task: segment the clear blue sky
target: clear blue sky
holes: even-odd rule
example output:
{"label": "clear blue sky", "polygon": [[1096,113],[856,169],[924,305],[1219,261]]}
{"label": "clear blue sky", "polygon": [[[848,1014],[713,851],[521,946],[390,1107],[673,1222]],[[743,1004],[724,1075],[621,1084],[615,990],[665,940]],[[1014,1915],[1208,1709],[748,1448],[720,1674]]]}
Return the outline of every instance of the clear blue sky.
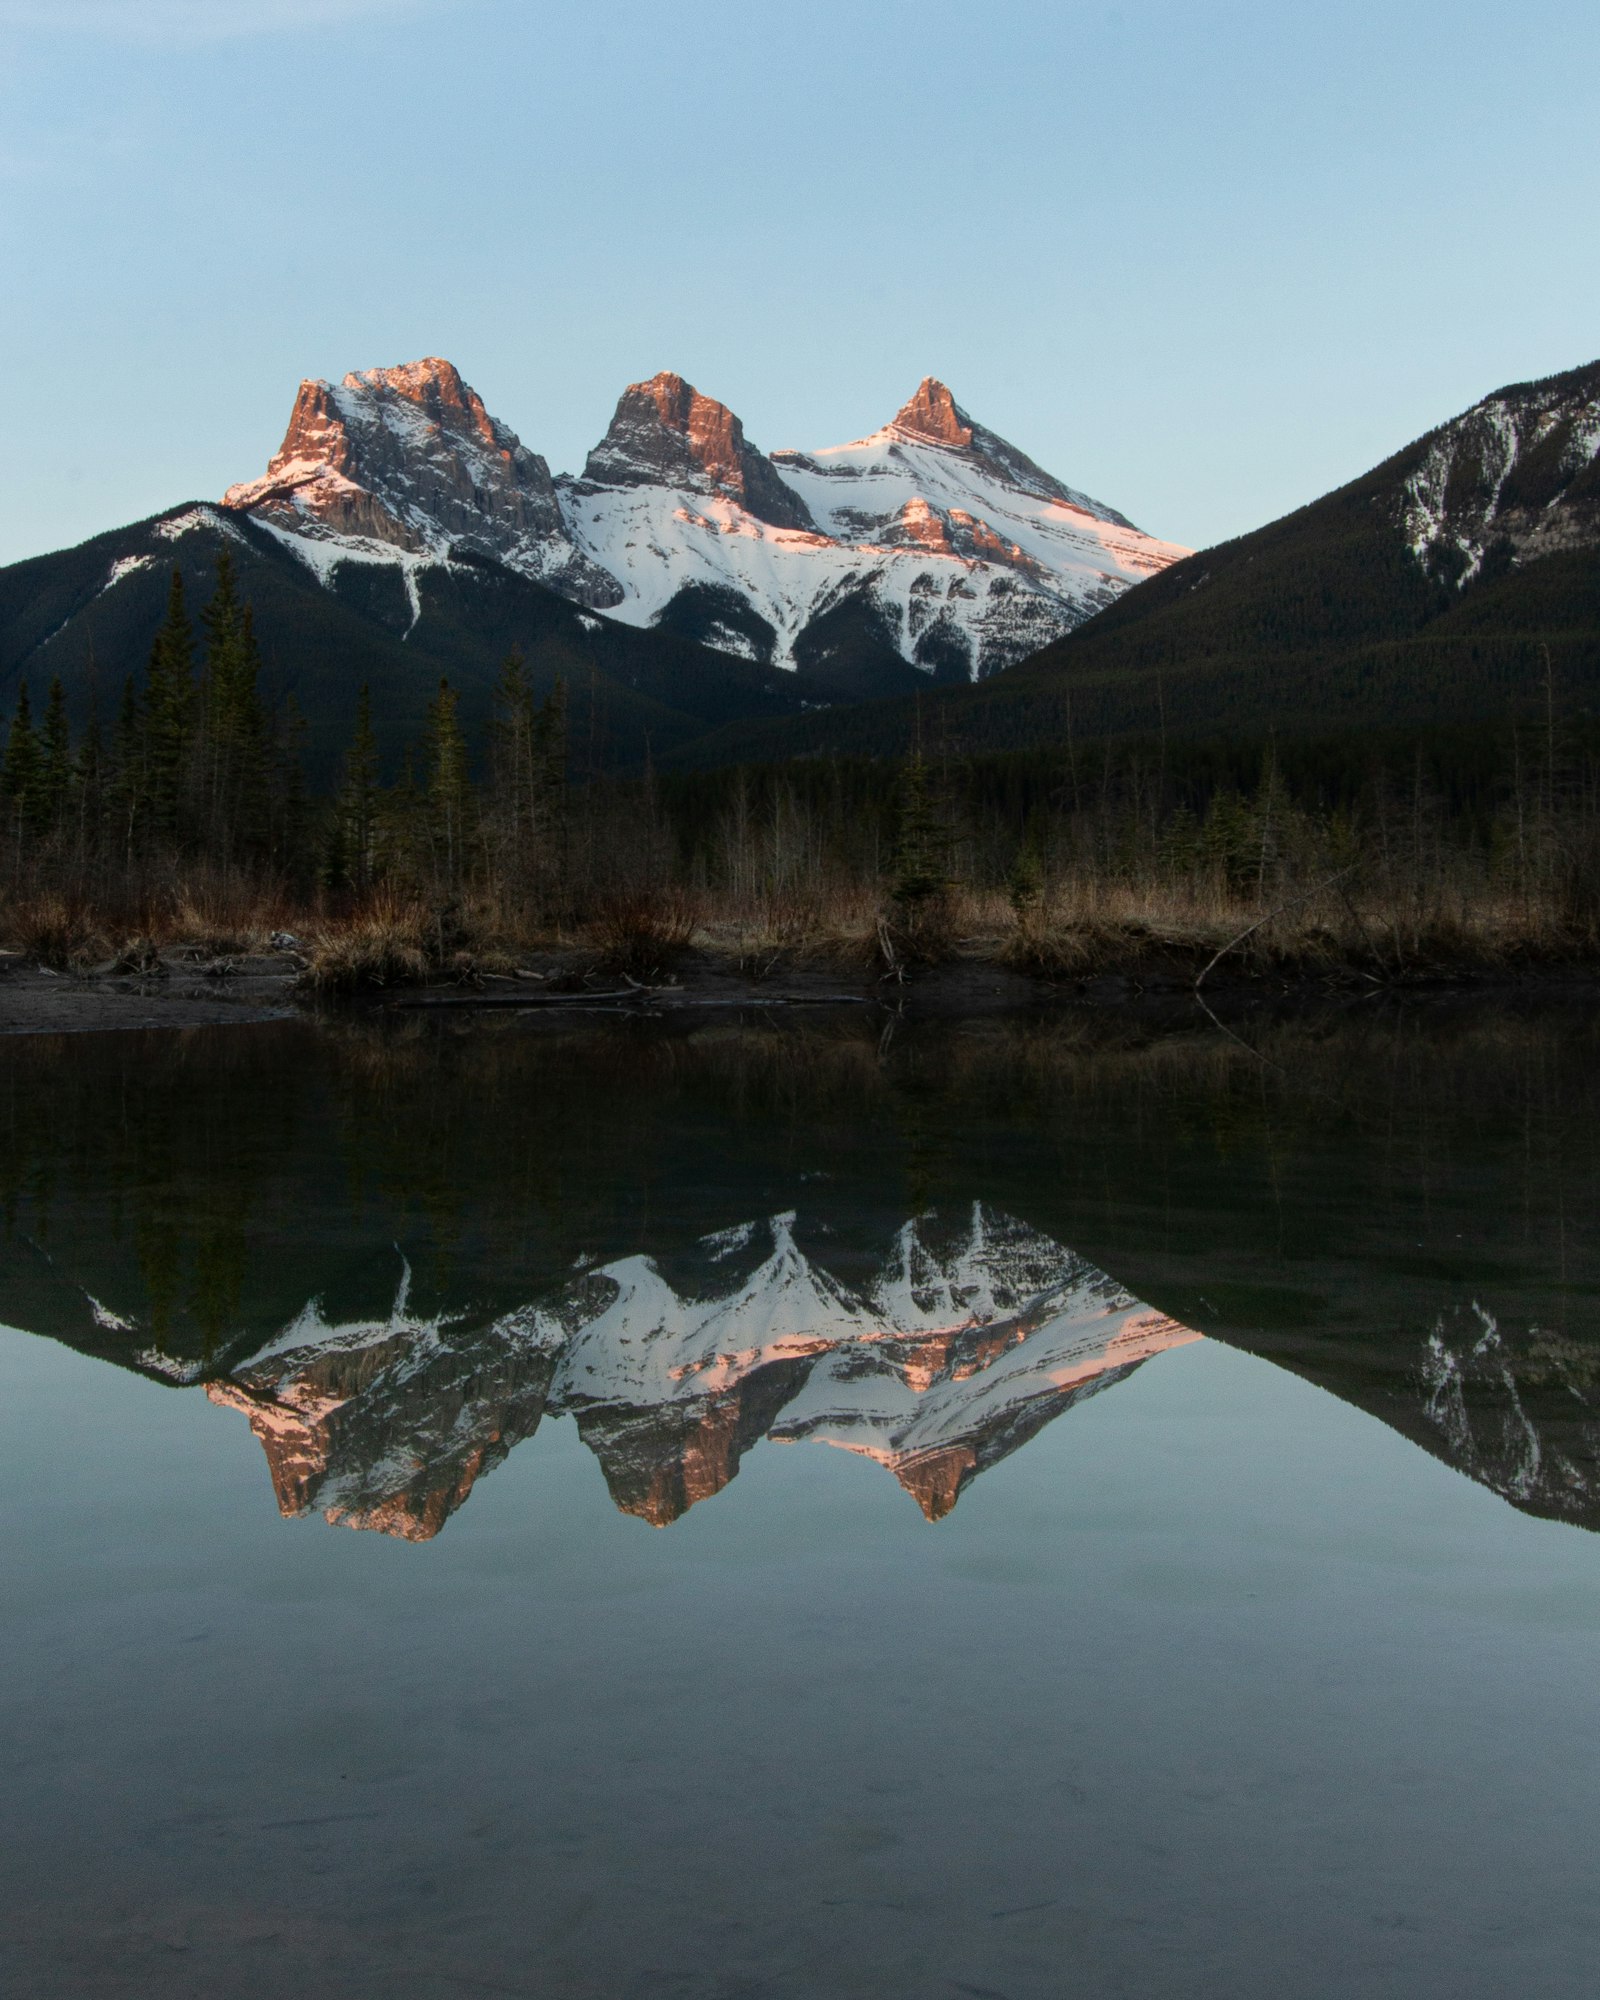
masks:
{"label": "clear blue sky", "polygon": [[669,366],[730,404],[763,447],[835,443],[877,427],[928,371],[945,378],[968,409],[1058,473],[1168,538],[1200,545],[1248,529],[1341,482],[1493,387],[1600,356],[1600,10],[1595,0],[1307,5],[905,0],[689,6],[540,0],[0,0],[1,562],[42,551],[259,473],[280,438],[298,379],[441,352],[554,469],[577,469],[625,383]]}

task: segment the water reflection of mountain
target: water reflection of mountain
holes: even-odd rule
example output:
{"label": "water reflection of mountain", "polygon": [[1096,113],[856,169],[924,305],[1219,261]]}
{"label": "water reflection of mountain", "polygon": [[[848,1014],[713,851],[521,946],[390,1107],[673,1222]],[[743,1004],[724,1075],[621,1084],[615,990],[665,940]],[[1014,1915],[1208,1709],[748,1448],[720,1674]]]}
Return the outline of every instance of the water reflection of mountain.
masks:
{"label": "water reflection of mountain", "polygon": [[1071,1252],[1023,1225],[976,1205],[952,1227],[935,1215],[907,1224],[865,1284],[849,1285],[798,1244],[792,1214],[717,1233],[675,1259],[671,1276],[644,1254],[577,1271],[553,1294],[485,1323],[419,1319],[408,1313],[405,1283],[388,1321],[329,1325],[314,1303],[274,1339],[205,1385],[211,1400],[243,1411],[265,1450],[281,1508],[420,1539],[434,1535],[481,1477],[548,1414],[573,1415],[620,1508],[662,1526],[727,1485],[756,1440],[821,1440],[880,1461],[933,1520],[949,1511],[968,1482],[1078,1401],[1122,1379],[1145,1358],[1198,1337],[1130,1296]]}
{"label": "water reflection of mountain", "polygon": [[[1079,1019],[882,1029],[853,1020],[784,1032],[721,1023],[570,1027],[419,1020],[335,1032],[299,1024],[235,1034],[22,1039],[7,1048],[0,1098],[0,1321],[242,1406],[269,1445],[284,1501],[427,1534],[549,1408],[572,1412],[626,1508],[663,1520],[724,1483],[756,1437],[814,1435],[875,1452],[934,1513],[1054,1408],[1046,1375],[1021,1393],[1052,1315],[1028,1317],[1066,1269],[1105,1272],[1155,1313],[1312,1380],[1527,1511],[1600,1529],[1600,1240],[1580,1224],[1600,1206],[1600,1032],[1591,1008],[1527,1019],[1495,1009],[1453,1018],[1354,1014],[1249,1027],[1251,1041]],[[974,1192],[994,1211],[1025,1216],[1038,1237],[980,1312],[961,1310]],[[898,1241],[947,1279],[943,1302],[908,1307],[894,1285]],[[704,1241],[719,1221],[794,1210],[798,1221]],[[764,1287],[814,1320],[763,1333]],[[628,1313],[663,1336],[604,1341]],[[1071,1395],[1122,1365],[1105,1354]]]}
{"label": "water reflection of mountain", "polygon": [[[718,1232],[659,1261],[645,1253],[578,1267],[538,1299],[499,1314],[414,1311],[404,1258],[392,1307],[383,1318],[330,1319],[316,1299],[266,1341],[213,1366],[166,1356],[98,1300],[83,1302],[99,1331],[129,1343],[132,1362],[245,1415],[265,1453],[280,1509],[422,1541],[435,1536],[481,1478],[550,1416],[573,1416],[620,1510],[664,1526],[727,1485],[758,1440],[824,1442],[880,1462],[933,1521],[950,1512],[973,1477],[1016,1450],[1063,1411],[1124,1379],[1146,1359],[1200,1338],[1046,1235],[979,1203],[953,1217],[928,1214],[905,1224],[876,1259],[857,1250],[831,1257],[828,1226],[806,1233],[791,1213]],[[1446,1308],[1375,1368],[1315,1346],[1266,1348],[1223,1323],[1221,1338],[1260,1351],[1365,1409],[1522,1510],[1592,1526],[1600,1522],[1600,1362],[1591,1348],[1535,1327],[1507,1328],[1477,1303]]]}
{"label": "water reflection of mountain", "polygon": [[1600,1355],[1594,1348],[1536,1326],[1520,1330],[1505,1328],[1477,1301],[1441,1312],[1423,1347],[1417,1368],[1418,1402],[1415,1411],[1379,1412],[1449,1463],[1525,1511],[1600,1528]]}

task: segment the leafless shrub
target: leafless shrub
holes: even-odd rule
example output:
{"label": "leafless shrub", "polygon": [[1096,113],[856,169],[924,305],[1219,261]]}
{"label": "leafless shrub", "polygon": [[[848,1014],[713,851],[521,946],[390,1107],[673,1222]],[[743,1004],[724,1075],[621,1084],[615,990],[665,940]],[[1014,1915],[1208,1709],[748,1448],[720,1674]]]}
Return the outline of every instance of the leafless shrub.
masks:
{"label": "leafless shrub", "polygon": [[697,900],[677,889],[621,892],[604,900],[586,927],[586,934],[596,953],[596,969],[640,980],[653,979],[669,969],[688,950],[700,925],[700,907]]}
{"label": "leafless shrub", "polygon": [[14,900],[0,920],[0,928],[25,958],[55,970],[84,966],[106,956],[110,947],[93,908],[86,900],[60,893],[47,892]]}

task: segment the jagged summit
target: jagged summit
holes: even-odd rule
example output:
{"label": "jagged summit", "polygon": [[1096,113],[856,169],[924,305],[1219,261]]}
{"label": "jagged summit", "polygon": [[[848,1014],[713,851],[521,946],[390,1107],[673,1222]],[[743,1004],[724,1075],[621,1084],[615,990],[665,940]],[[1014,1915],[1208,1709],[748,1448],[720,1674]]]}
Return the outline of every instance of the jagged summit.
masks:
{"label": "jagged summit", "polygon": [[892,692],[916,684],[908,668],[955,680],[988,675],[1035,651],[1186,551],[1154,541],[1113,510],[1063,485],[969,415],[938,378],[926,377],[890,424],[871,438],[810,453],[760,451],[736,413],[671,370],[629,385],[579,477],[558,476],[491,413],[450,360],[432,357],[301,384],[283,442],[262,478],[230,488],[223,501],[282,537],[328,585],[344,563],[404,563],[414,618],[424,615],[417,568],[485,557],[634,626],[658,626],[752,661],[813,672],[831,700]]}
{"label": "jagged summit", "polygon": [[974,438],[974,423],[956,402],[950,389],[935,377],[926,376],[892,421],[891,429],[927,442],[958,448],[970,447]]}
{"label": "jagged summit", "polygon": [[[617,614],[642,623],[668,622],[710,643],[783,665],[826,664],[815,639],[820,625],[839,654],[902,660],[947,679],[983,676],[1026,656],[1183,552],[1145,536],[1122,515],[1055,480],[1003,439],[976,423],[938,378],[926,376],[890,424],[870,438],[818,451],[760,453],[747,443],[739,419],[671,372],[628,388],[604,440],[589,456],[584,478],[562,486],[575,539],[595,563],[620,579],[626,596]],[[740,512],[701,508],[684,494],[735,503]]]}
{"label": "jagged summit", "polygon": [[413,362],[346,373],[341,386],[351,392],[394,396],[416,404],[430,419],[444,427],[468,430],[499,450],[515,448],[515,437],[491,419],[480,396],[465,382],[454,365],[443,357],[431,356]]}
{"label": "jagged summit", "polygon": [[435,1536],[482,1476],[535,1431],[544,1415],[572,1415],[619,1508],[661,1528],[727,1487],[758,1440],[827,1443],[882,1464],[931,1521],[948,1514],[972,1479],[1018,1449],[1054,1417],[1198,1335],[1138,1300],[1066,1247],[1011,1217],[975,1203],[965,1214],[925,1214],[903,1225],[864,1282],[846,1283],[797,1239],[794,1213],[752,1219],[679,1253],[675,1278],[647,1254],[597,1264],[485,1326],[470,1317],[422,1320],[409,1315],[407,1271],[388,1319],[329,1325],[315,1300],[262,1347],[207,1382],[209,1398],[246,1415],[265,1450],[282,1512],[321,1510],[330,1520],[419,1541]]}
{"label": "jagged summit", "polygon": [[604,438],[588,455],[583,478],[601,486],[662,486],[733,499],[757,519],[777,527],[808,530],[813,526],[804,505],[774,472],[771,462],[747,442],[740,419],[725,405],[702,394],[678,374],[665,371],[625,389]]}
{"label": "jagged summit", "polygon": [[[492,557],[586,604],[606,607],[621,596],[614,580],[588,562],[570,540],[548,465],[490,413],[453,364],[437,356],[414,362],[347,373],[337,387],[324,380],[302,380],[284,439],[262,479],[229,488],[222,502],[298,538],[352,542],[351,555],[369,561],[386,549],[446,561],[454,551]],[[326,558],[319,549],[309,553],[320,570]]]}

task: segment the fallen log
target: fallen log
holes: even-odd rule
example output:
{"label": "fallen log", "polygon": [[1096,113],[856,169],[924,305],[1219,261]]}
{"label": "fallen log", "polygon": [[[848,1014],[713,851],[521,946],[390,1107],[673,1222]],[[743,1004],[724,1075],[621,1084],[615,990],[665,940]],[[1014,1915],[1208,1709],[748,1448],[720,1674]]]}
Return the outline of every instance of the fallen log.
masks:
{"label": "fallen log", "polygon": [[637,989],[620,991],[529,994],[525,992],[423,993],[396,995],[388,1005],[407,1010],[568,1008],[656,1014],[695,1009],[724,1009],[830,1005],[881,1005],[874,996],[855,994],[751,995],[688,995],[660,989]]}

